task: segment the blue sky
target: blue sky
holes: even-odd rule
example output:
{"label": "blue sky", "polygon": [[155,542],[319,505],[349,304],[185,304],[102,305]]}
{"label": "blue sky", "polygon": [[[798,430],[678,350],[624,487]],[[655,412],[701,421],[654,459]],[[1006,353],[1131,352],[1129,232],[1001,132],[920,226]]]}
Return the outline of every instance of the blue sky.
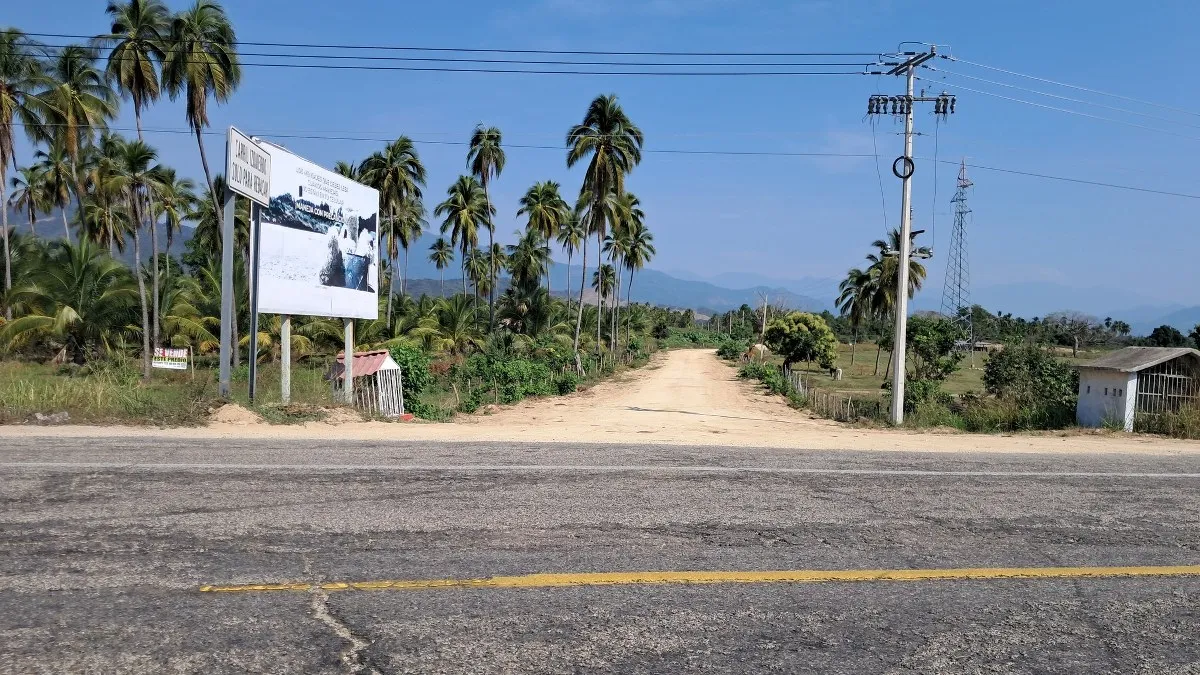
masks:
{"label": "blue sky", "polygon": [[[905,39],[948,44],[961,59],[1196,110],[1196,76],[1188,58],[1200,12],[1194,2],[1039,2],[970,2],[654,0],[415,3],[287,0],[227,2],[241,40],[472,47],[668,51],[892,51]],[[435,204],[464,166],[465,147],[427,141],[464,143],[478,121],[501,127],[507,144],[558,145],[595,95],[613,92],[647,136],[647,149],[871,153],[873,133],[863,116],[870,93],[902,93],[903,80],[885,77],[795,77],[673,78],[329,71],[248,67],[235,99],[211,110],[214,131],[232,124],[257,135],[310,132],[390,138],[402,133],[413,137],[429,170],[428,203]],[[839,276],[861,259],[885,225],[874,159],[649,154],[628,181],[643,203],[660,252],[652,268],[710,276],[722,272],[753,273],[785,279]],[[1150,195],[975,170],[974,221],[969,237],[973,277],[978,285],[1044,281],[1073,286],[1121,288],[1148,301],[1194,303],[1200,267],[1195,264],[1197,200]],[[937,130],[938,157],[986,165],[1200,194],[1194,157],[1200,142],[958,91],[958,113]],[[573,195],[582,172],[565,168],[565,151],[510,148],[506,170],[493,187],[502,240],[518,227],[516,200],[534,180],[555,179]],[[950,231],[955,166],[937,169],[937,204],[933,206],[933,165],[920,161],[914,191],[915,226],[929,230],[922,243],[935,245],[927,296],[938,296]],[[960,84],[1166,129],[1200,139],[1200,118],[942,62],[946,69],[1164,116],[1182,123],[1158,122],[963,79]],[[7,6],[2,20],[29,32],[94,34],[105,27],[102,1],[60,0]],[[383,143],[294,139],[282,143],[321,164],[361,159]],[[899,183],[887,168],[901,149],[900,127],[887,120],[876,127],[889,224],[899,220]],[[199,178],[198,154],[190,135],[150,133],[166,161]],[[146,128],[185,128],[182,105],[163,101],[145,115]],[[933,157],[935,125],[927,107],[918,117],[917,157]],[[207,138],[214,166],[223,164],[222,138]],[[133,126],[131,109],[119,124]]]}

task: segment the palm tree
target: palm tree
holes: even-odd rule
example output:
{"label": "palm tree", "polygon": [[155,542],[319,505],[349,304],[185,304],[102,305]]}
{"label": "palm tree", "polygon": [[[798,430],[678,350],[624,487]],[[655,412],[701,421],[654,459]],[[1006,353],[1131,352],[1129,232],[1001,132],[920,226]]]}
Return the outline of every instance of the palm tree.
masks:
{"label": "palm tree", "polygon": [[440,230],[444,236],[449,230],[452,245],[458,246],[461,254],[460,261],[463,266],[463,292],[466,293],[466,265],[468,252],[477,247],[479,227],[490,222],[490,207],[481,185],[473,176],[460,176],[447,191],[447,199],[435,208],[434,215],[445,217]]}
{"label": "palm tree", "polygon": [[464,262],[464,276],[470,279],[474,287],[474,292],[476,303],[478,303],[481,286],[487,284],[489,276],[490,262],[486,253],[478,248],[474,248],[465,253]]}
{"label": "palm tree", "polygon": [[[424,220],[424,208],[422,202],[422,189],[425,184],[426,172],[413,143],[407,136],[401,136],[386,145],[383,151],[374,153],[363,162],[358,172],[363,183],[380,191],[380,200],[386,209],[383,220],[389,224],[387,252],[389,261],[393,265],[398,254],[398,236],[405,250],[407,261],[407,249],[415,231],[417,237]],[[392,292],[393,282],[389,282],[388,321],[390,326],[392,311]],[[404,276],[402,276],[402,295],[404,292]]]}
{"label": "palm tree", "polygon": [[9,182],[13,192],[8,202],[11,207],[23,213],[28,215],[30,232],[36,238],[36,225],[38,213],[48,213],[52,208],[44,177],[35,166],[17,168],[17,175],[12,177]]}
{"label": "palm tree", "polygon": [[[628,235],[628,228],[613,228],[612,234],[606,237],[602,251],[608,255],[612,266],[615,270],[619,270],[623,265],[624,258],[630,249],[632,242]],[[610,337],[610,350],[615,351],[617,326],[619,325],[619,304],[621,281],[621,274],[616,274],[614,293],[616,301],[612,303]]]}
{"label": "palm tree", "polygon": [[[653,235],[645,225],[640,221],[632,227],[629,235],[630,241],[628,251],[625,256],[625,265],[630,274],[627,292],[627,307],[632,308],[631,294],[634,275],[636,271],[642,269],[656,254],[656,250],[653,244]],[[630,333],[627,329],[627,341]]]}
{"label": "palm tree", "polygon": [[[506,156],[501,146],[501,131],[495,127],[485,127],[481,124],[476,126],[470,141],[467,163],[474,176],[479,179],[484,192],[488,217],[485,224],[489,233],[489,249],[495,249],[494,237],[495,227],[492,217],[495,213],[490,200],[489,185],[493,177],[499,177],[505,165]],[[499,269],[496,265],[497,261],[492,259],[489,271],[490,288],[489,299],[489,326],[494,326],[494,289]]]}
{"label": "palm tree", "polygon": [[570,283],[570,271],[573,254],[585,240],[587,234],[576,211],[569,208],[566,213],[555,236],[558,244],[566,251],[568,257],[567,278],[567,289],[566,293],[569,303],[571,294]]}
{"label": "palm tree", "polygon": [[[645,215],[640,206],[640,201],[637,196],[630,192],[619,195],[619,218],[613,225],[611,238],[612,242],[611,246],[606,245],[605,252],[609,253],[611,262],[618,271],[623,265],[624,258],[628,253],[632,244],[631,233],[636,229],[643,227]],[[619,297],[622,284],[619,272],[616,279],[616,295],[617,301],[614,305],[612,347],[616,348],[620,309]]]}
{"label": "palm tree", "polygon": [[862,322],[871,313],[871,297],[874,292],[874,279],[869,271],[864,271],[857,268],[851,268],[848,272],[846,277],[839,285],[839,294],[835,303],[838,310],[849,319],[853,333],[851,356],[851,365],[854,364],[858,330]]}
{"label": "palm tree", "polygon": [[[870,245],[878,250],[866,257],[871,264],[868,271],[872,274],[874,280],[871,306],[876,317],[886,320],[894,316],[897,300],[897,292],[899,271],[898,254],[900,247],[901,235],[899,229],[891,229],[886,240],[876,240]],[[911,299],[922,286],[927,273],[923,265],[910,257],[907,294]],[[927,257],[933,253],[926,247],[911,247],[912,256],[922,256]],[[910,235],[910,243],[916,237],[915,233]],[[890,368],[890,360],[884,375]]]}
{"label": "palm tree", "polygon": [[454,252],[453,247],[444,237],[439,237],[430,248],[431,253],[428,259],[434,263],[439,272],[440,278],[440,295],[445,298],[444,283],[444,270],[454,258]]}
{"label": "palm tree", "polygon": [[517,244],[506,246],[508,267],[512,276],[513,285],[527,291],[531,287],[536,287],[542,275],[546,274],[549,268],[550,260],[550,249],[539,231],[535,229],[527,229],[523,235],[517,232],[518,240]]}
{"label": "palm tree", "polygon": [[[597,294],[598,301],[597,306],[598,317],[597,330],[597,340],[600,341],[600,330],[603,322],[604,299],[611,298],[615,285],[616,276],[614,267],[609,264],[603,264],[593,273],[592,282],[592,287]],[[601,348],[598,343],[597,348],[598,355]]]}
{"label": "palm tree", "polygon": [[139,140],[143,140],[141,115],[143,108],[157,100],[161,92],[158,70],[165,56],[166,39],[169,34],[171,18],[167,7],[159,0],[130,0],[124,3],[109,2],[105,11],[112,19],[110,34],[98,37],[99,44],[113,44],[108,57],[107,74],[120,91],[132,101]]}
{"label": "palm tree", "polygon": [[123,143],[121,149],[121,161],[118,171],[125,184],[127,195],[127,204],[134,224],[131,228],[133,233],[134,249],[134,276],[137,278],[142,314],[143,379],[148,380],[151,375],[151,335],[157,340],[158,334],[157,327],[152,328],[146,294],[144,275],[137,272],[142,260],[139,228],[137,224],[142,222],[142,210],[146,197],[146,193],[154,188],[155,176],[152,171],[157,155],[156,151],[144,142],[135,140]]}
{"label": "palm tree", "polygon": [[73,362],[83,363],[92,345],[109,349],[131,320],[136,291],[128,268],[85,239],[75,244],[68,241],[51,242],[45,259],[31,275],[31,279],[13,288],[13,295],[32,311],[4,325],[0,332],[0,344],[9,348],[36,335],[46,335],[63,342]]}
{"label": "palm tree", "polygon": [[339,160],[335,163],[334,172],[344,177],[357,181],[359,180],[359,168],[356,164]]}
{"label": "palm tree", "polygon": [[[39,135],[41,103],[34,92],[46,84],[41,61],[37,58],[34,46],[22,32],[12,28],[0,31],[0,195],[6,183],[7,169],[10,162],[15,162],[13,129],[15,124],[21,124],[30,138],[34,139]],[[6,294],[12,289],[12,256],[10,248],[7,207],[0,206],[0,232],[3,236],[5,274],[4,279],[4,290]],[[6,319],[11,319],[11,310],[6,307]]]}
{"label": "palm tree", "polygon": [[64,237],[69,241],[71,237],[67,215],[67,210],[75,183],[71,160],[61,140],[56,138],[47,149],[35,151],[34,158],[37,163],[35,169],[42,180],[48,200],[59,209],[64,229]]}
{"label": "palm tree", "polygon": [[107,121],[117,115],[118,99],[109,85],[107,76],[98,66],[98,53],[95,48],[78,45],[70,45],[61,49],[49,66],[49,88],[39,94],[47,113],[47,123],[54,125],[57,142],[65,151],[70,163],[72,184],[75,188],[80,220],[83,216],[82,198],[83,193],[78,165],[84,145],[92,140],[96,131],[107,128]]}
{"label": "palm tree", "polygon": [[[622,110],[615,95],[602,95],[592,100],[581,124],[574,126],[566,136],[568,168],[590,157],[585,174],[580,196],[588,195],[586,231],[595,233],[598,249],[602,246],[612,210],[604,205],[611,195],[620,196],[624,191],[624,178],[640,161],[644,135]],[[582,321],[582,308],[577,323]],[[574,348],[578,351],[578,337]],[[586,270],[586,248],[584,266]]]}
{"label": "palm tree", "polygon": [[482,336],[476,327],[476,310],[472,306],[470,298],[463,294],[449,298],[440,300],[432,315],[423,321],[428,332],[432,347],[438,351],[446,351],[454,355],[461,355],[481,342]]}
{"label": "palm tree", "polygon": [[[162,72],[163,82],[172,100],[183,94],[186,101],[186,118],[195,135],[210,195],[218,197],[206,156],[202,132],[209,124],[207,105],[210,95],[219,103],[228,100],[240,82],[241,70],[236,47],[237,40],[235,30],[221,6],[209,0],[197,0],[191,8],[176,15],[172,21]],[[219,226],[223,217],[221,206],[217,204],[215,216]]]}
{"label": "palm tree", "polygon": [[98,244],[106,244],[112,256],[118,250],[124,252],[126,234],[137,225],[127,207],[126,194],[127,185],[122,175],[124,140],[117,135],[104,132],[97,143],[89,148],[86,179],[88,190],[85,204],[83,236]]}
{"label": "palm tree", "polygon": [[[560,185],[553,181],[545,181],[532,185],[519,201],[520,207],[516,215],[526,215],[528,219],[526,229],[537,233],[544,241],[548,242],[558,235],[565,220],[569,217],[570,207],[560,194]],[[546,292],[550,293],[550,275],[546,274]]]}
{"label": "palm tree", "polygon": [[159,291],[161,273],[164,266],[160,261],[157,238],[159,217],[165,218],[167,262],[165,267],[169,276],[171,262],[170,252],[176,233],[180,231],[183,222],[194,209],[196,201],[194,182],[186,178],[179,178],[175,170],[164,166],[160,165],[153,168],[151,185],[154,198],[149,200],[150,214],[150,228],[152,237],[153,275],[153,323],[155,334],[154,339],[155,345],[159,344],[158,335],[162,325],[161,313],[167,305],[160,302]]}

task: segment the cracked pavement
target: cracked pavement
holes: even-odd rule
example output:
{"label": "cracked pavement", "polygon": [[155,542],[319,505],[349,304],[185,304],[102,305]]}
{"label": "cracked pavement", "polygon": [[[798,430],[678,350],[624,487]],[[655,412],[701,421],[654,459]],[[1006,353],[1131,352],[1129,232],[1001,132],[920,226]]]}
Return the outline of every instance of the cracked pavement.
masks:
{"label": "cracked pavement", "polygon": [[202,584],[459,578],[551,572],[832,569],[1199,564],[1200,558],[1200,457],[1193,455],[1020,455],[888,453],[640,446],[275,441],[39,438],[0,440],[0,673],[478,673],[871,672],[904,673],[1200,673],[1200,579],[1193,577],[466,589],[200,594]]}

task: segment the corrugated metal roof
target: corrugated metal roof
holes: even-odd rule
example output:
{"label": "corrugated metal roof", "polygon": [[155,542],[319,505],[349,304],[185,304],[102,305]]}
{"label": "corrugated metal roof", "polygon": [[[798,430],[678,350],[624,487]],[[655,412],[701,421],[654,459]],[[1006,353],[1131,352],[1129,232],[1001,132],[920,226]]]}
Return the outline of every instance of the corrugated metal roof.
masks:
{"label": "corrugated metal roof", "polygon": [[1076,367],[1083,368],[1113,370],[1121,372],[1134,372],[1169,361],[1182,356],[1190,356],[1200,362],[1200,351],[1190,348],[1136,347],[1126,347],[1089,362],[1080,364]]}
{"label": "corrugated metal roof", "polygon": [[[353,374],[355,378],[373,375],[381,370],[399,369],[398,365],[391,358],[388,350],[372,350],[374,351],[355,352],[353,356]],[[345,354],[341,351],[337,356],[337,362],[332,366],[331,378],[336,379],[343,379]]]}

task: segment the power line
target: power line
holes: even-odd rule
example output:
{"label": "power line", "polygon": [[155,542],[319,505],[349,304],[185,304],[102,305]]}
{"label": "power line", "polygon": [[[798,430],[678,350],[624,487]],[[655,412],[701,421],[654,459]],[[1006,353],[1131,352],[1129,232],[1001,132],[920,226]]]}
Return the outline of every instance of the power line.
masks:
{"label": "power line", "polygon": [[1200,125],[1192,124],[1156,115],[1081,99],[1041,91],[957,72],[946,71],[930,66],[925,67],[930,70],[954,77],[961,77],[985,83],[1019,90],[1039,95],[1075,103],[1098,107],[1127,114],[1135,115],[1159,121],[1200,129]]}
{"label": "power line", "polygon": [[[518,54],[622,56],[712,56],[735,57],[798,57],[821,56],[842,57],[861,56],[878,57],[881,52],[871,51],[847,52],[746,52],[656,51],[567,50],[488,48],[436,47],[397,45],[358,45],[350,44],[235,41],[237,45],[273,47],[335,49],[354,50],[380,50]],[[110,36],[99,36],[26,32],[28,36],[91,40],[97,37],[105,38]]]}
{"label": "power line", "polygon": [[1024,78],[1095,94],[1110,97],[1194,116],[1200,116],[1200,114],[1194,111],[1145,100],[1112,93],[1026,74],[1014,71],[956,58],[949,55],[940,55],[942,58],[967,65]]}
{"label": "power line", "polygon": [[[1200,137],[1191,136],[1172,131],[1088,113],[1008,96],[989,91],[976,89],[959,84],[947,83],[955,88],[997,98],[1041,108],[1107,122],[1117,124],[1196,141],[1200,141]],[[917,77],[923,81],[932,81],[927,78]]]}
{"label": "power line", "polygon": [[[876,154],[866,153],[702,150],[671,149],[665,148],[657,149],[651,148],[642,151],[649,154],[692,155],[838,158],[874,158]],[[1005,168],[974,164],[966,164],[971,168],[1023,176],[1145,193],[1200,200],[1200,194],[1193,194],[1133,186]],[[382,143],[391,142],[395,138],[311,134],[257,132],[257,136],[274,139],[320,140]],[[565,151],[565,145],[505,144],[505,148]],[[469,142],[422,139],[413,139],[414,143],[428,145],[468,146]],[[182,134],[193,135],[192,129],[144,128],[143,133]],[[951,160],[937,160],[927,157],[914,157],[914,160],[931,161],[947,164],[958,164]],[[224,137],[226,132],[216,131],[203,131],[204,136]],[[134,132],[136,127],[109,127],[108,130]]]}
{"label": "power line", "polygon": [[[323,59],[368,61],[459,63],[531,65],[613,66],[626,67],[768,67],[772,68],[795,67],[870,67],[875,62],[796,62],[792,61],[778,62],[710,62],[617,61],[543,60],[473,58],[430,56],[393,56],[342,54],[316,54],[253,52],[239,52],[238,57],[264,57],[286,59]],[[72,45],[41,45],[50,49],[62,49]],[[114,52],[116,47],[99,47],[105,51]],[[130,57],[116,56],[115,60],[134,59]],[[111,56],[101,58],[111,61],[115,57]]]}

